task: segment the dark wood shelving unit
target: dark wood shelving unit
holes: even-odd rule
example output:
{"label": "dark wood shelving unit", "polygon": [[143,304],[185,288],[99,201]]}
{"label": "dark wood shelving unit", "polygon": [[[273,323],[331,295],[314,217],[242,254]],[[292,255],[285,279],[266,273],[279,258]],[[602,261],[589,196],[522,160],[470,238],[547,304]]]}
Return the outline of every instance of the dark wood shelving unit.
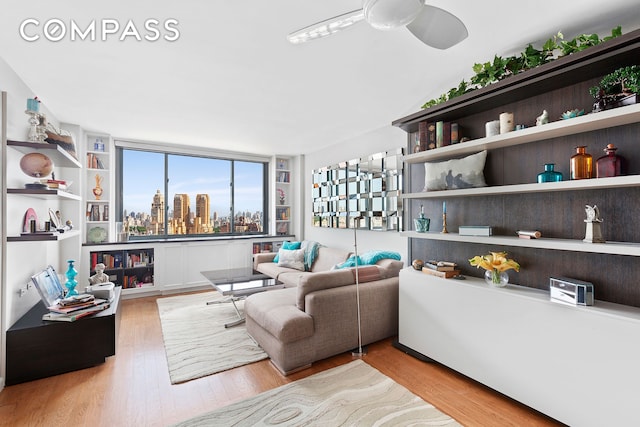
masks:
{"label": "dark wood shelving unit", "polygon": [[82,168],[81,163],[69,153],[57,145],[55,144],[44,143],[7,140],[7,145],[25,154],[33,152],[36,150],[42,152],[52,159],[55,165],[61,167],[73,167]]}
{"label": "dark wood shelving unit", "polygon": [[6,331],[7,348],[6,369],[6,385],[11,385],[81,369],[104,363],[106,358],[115,354],[121,312],[118,310],[121,292],[121,288],[116,286],[114,299],[108,309],[73,322],[42,321],[42,315],[49,312],[41,300]]}
{"label": "dark wood shelving unit", "polygon": [[434,119],[446,121],[455,121],[461,117],[472,115],[510,103],[523,100],[545,93],[602,76],[619,67],[638,64],[640,56],[640,29],[618,37],[607,42],[553,61],[452,99],[446,102],[412,114],[394,121],[392,124],[408,132],[417,132],[419,122]]}

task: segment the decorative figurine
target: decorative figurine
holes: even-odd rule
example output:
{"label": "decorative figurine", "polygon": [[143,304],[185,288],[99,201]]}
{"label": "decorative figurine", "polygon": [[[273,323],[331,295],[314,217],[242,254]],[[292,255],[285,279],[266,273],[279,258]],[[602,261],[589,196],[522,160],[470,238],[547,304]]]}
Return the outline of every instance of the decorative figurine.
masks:
{"label": "decorative figurine", "polygon": [[101,263],[97,263],[95,267],[95,274],[89,277],[89,281],[91,285],[99,284],[104,283],[108,283],[109,281],[109,277],[108,275],[104,273],[105,268],[105,264]]}
{"label": "decorative figurine", "polygon": [[597,205],[590,206],[585,204],[585,209],[587,218],[584,220],[586,224],[586,232],[585,237],[582,241],[589,243],[606,243],[602,236],[600,226],[603,220],[600,218],[600,214]]}
{"label": "decorative figurine", "polygon": [[542,114],[536,118],[536,126],[540,126],[541,125],[546,124],[549,122],[549,118],[547,110],[543,110]]}
{"label": "decorative figurine", "polygon": [[100,200],[103,193],[103,189],[101,186],[102,179],[103,179],[101,175],[97,174],[95,176],[95,181],[96,185],[92,190],[95,197],[95,200]]}

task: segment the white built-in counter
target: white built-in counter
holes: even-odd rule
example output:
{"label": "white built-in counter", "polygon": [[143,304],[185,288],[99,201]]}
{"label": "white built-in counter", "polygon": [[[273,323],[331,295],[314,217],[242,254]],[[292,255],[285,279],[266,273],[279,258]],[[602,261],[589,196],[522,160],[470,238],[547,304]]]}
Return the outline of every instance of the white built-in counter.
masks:
{"label": "white built-in counter", "polygon": [[400,272],[399,319],[399,343],[560,421],[573,426],[636,425],[640,420],[640,309],[596,300],[595,306],[569,306],[549,301],[549,292],[510,284],[503,288],[492,288],[481,279],[469,277],[465,280],[443,279],[408,268]]}

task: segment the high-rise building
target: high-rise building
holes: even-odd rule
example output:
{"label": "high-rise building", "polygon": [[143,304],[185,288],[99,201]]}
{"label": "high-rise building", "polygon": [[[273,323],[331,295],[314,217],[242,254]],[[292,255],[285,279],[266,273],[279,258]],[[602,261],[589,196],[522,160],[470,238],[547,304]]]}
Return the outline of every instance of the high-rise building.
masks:
{"label": "high-rise building", "polygon": [[200,222],[201,222],[203,226],[207,227],[210,223],[210,199],[208,194],[196,194],[196,217],[200,218]]}
{"label": "high-rise building", "polygon": [[188,194],[178,194],[180,193],[174,195],[173,217],[174,229],[175,234],[187,234],[189,229],[190,219],[190,205],[189,198]]}
{"label": "high-rise building", "polygon": [[154,194],[153,201],[151,207],[151,217],[150,226],[152,234],[160,234],[164,232],[165,222],[165,208],[164,195],[158,189],[155,195]]}

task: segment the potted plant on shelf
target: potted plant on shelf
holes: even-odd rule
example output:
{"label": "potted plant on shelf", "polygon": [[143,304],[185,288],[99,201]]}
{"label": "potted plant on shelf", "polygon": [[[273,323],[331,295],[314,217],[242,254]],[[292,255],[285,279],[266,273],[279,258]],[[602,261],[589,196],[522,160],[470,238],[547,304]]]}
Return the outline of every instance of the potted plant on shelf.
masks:
{"label": "potted plant on shelf", "polygon": [[640,66],[634,65],[620,68],[603,77],[598,86],[594,86],[589,89],[590,93],[595,99],[593,111],[595,112],[599,111],[637,103],[640,90]]}
{"label": "potted plant on shelf", "polygon": [[285,203],[285,193],[283,189],[279,188],[278,187],[277,192],[278,192],[280,205],[284,205]]}
{"label": "potted plant on shelf", "polygon": [[514,259],[506,259],[507,252],[490,252],[489,254],[481,256],[476,256],[469,260],[470,264],[478,268],[486,269],[484,277],[486,282],[492,286],[503,287],[507,285],[509,280],[507,270],[512,269],[519,273],[520,266]]}

